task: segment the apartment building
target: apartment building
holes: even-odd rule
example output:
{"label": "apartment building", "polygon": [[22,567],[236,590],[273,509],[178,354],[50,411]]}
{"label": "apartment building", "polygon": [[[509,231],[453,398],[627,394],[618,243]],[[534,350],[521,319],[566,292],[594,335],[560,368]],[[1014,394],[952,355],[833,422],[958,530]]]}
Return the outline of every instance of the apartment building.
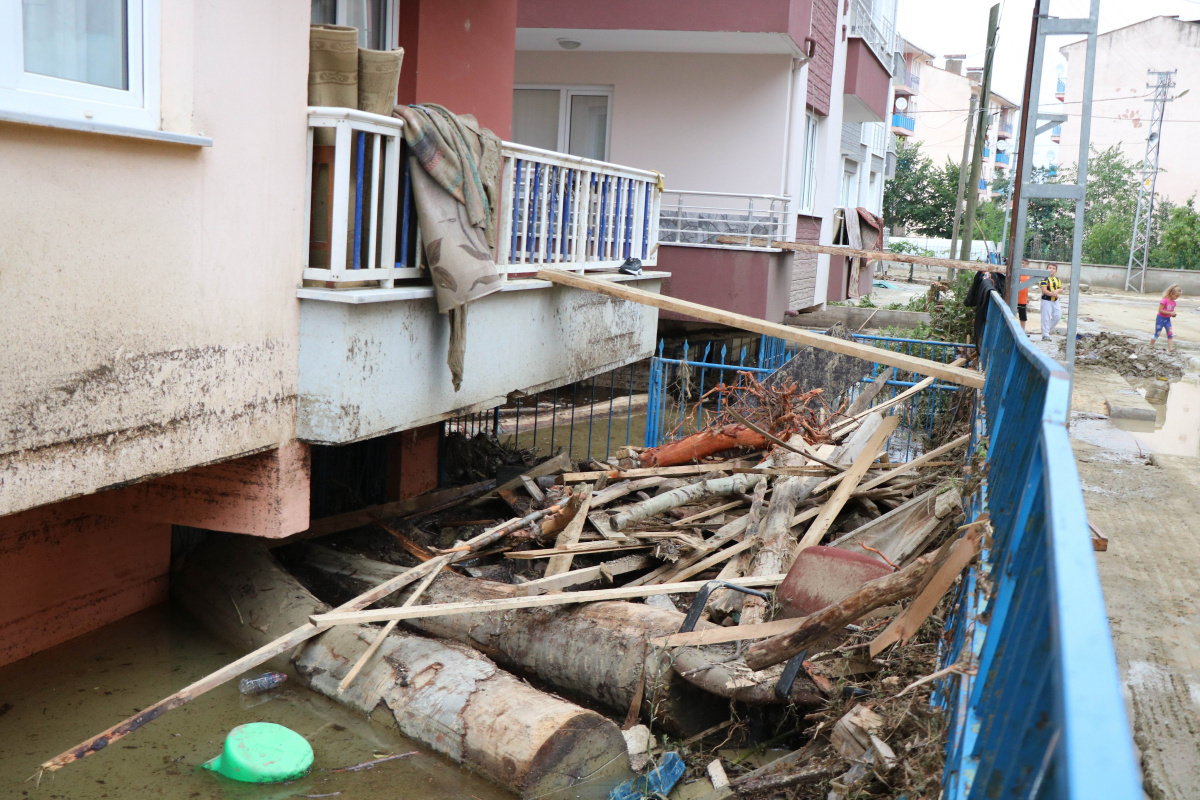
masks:
{"label": "apartment building", "polygon": [[[686,299],[778,321],[787,309],[807,308],[869,290],[870,273],[864,270],[859,287],[848,287],[849,268],[838,257],[808,255],[793,257],[754,244],[752,236],[829,244],[832,240],[836,207],[881,209],[890,139],[884,122],[892,100],[895,0],[756,0],[734,4],[711,0],[590,3],[585,0],[519,0],[516,39],[513,137],[516,142],[663,172],[665,186],[659,220],[658,267],[670,273],[663,291]],[[718,243],[719,235],[747,236],[743,244]]]}
{"label": "apartment building", "polygon": [[[432,102],[475,117],[505,139],[510,137],[518,8],[516,0],[266,2],[121,0],[105,4],[75,4],[73,14],[48,14],[40,4],[14,5],[19,23],[1,27],[0,79],[0,220],[0,328],[8,349],[0,379],[0,665],[166,600],[173,525],[276,538],[307,529],[317,485],[347,446],[377,445],[386,454],[388,496],[395,500],[436,486],[440,421],[502,403],[509,394],[565,385],[650,355],[658,318],[653,309],[533,279],[537,268],[610,269],[636,255],[647,267],[633,284],[657,291],[654,211],[660,201],[653,157],[638,168],[503,143],[503,190],[496,247],[503,289],[469,305],[461,386],[455,388],[447,361],[449,323],[439,311],[419,243],[398,119],[345,108],[309,108],[307,93],[311,21],[356,25],[363,47],[405,47],[399,101]],[[548,204],[549,175],[577,190]],[[539,215],[564,205],[573,227]]]}
{"label": "apartment building", "polygon": [[[1160,146],[1160,169],[1155,186],[1158,195],[1182,203],[1200,190],[1200,169],[1190,155],[1190,138],[1200,117],[1200,20],[1185,20],[1172,16],[1158,16],[1097,36],[1090,145],[1101,150],[1117,145],[1128,160],[1137,163],[1144,159],[1154,80],[1147,71],[1175,71],[1171,102],[1166,103]],[[1063,103],[1061,110],[1067,121],[1054,130],[1058,165],[1069,166],[1076,161],[1078,153],[1085,45],[1083,40],[1060,48],[1067,61],[1065,75],[1059,79],[1056,97]]]}
{"label": "apartment building", "polygon": [[[946,55],[941,66],[934,64],[938,57],[903,39],[899,59],[903,68],[904,80],[900,82],[900,64],[897,68],[896,95],[891,121],[892,131],[898,137],[920,143],[923,154],[940,167],[948,160],[955,164],[961,163],[966,124],[972,98],[980,95],[982,69],[964,69],[963,57]],[[1007,177],[1016,160],[1016,133],[1019,122],[1019,104],[991,91],[987,116],[988,126],[980,179],[976,188],[982,201],[995,197],[994,179]]]}

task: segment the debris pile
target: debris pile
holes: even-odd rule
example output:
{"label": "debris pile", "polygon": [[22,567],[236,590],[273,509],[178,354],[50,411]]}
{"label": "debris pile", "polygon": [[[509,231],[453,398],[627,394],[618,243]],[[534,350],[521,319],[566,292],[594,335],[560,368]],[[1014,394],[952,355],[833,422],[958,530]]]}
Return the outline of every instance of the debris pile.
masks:
{"label": "debris pile", "polygon": [[[1148,379],[1164,377],[1174,380],[1180,378],[1184,371],[1184,360],[1178,353],[1166,353],[1165,342],[1160,342],[1155,348],[1144,342],[1138,342],[1122,334],[1104,331],[1094,334],[1081,334],[1076,344],[1076,363],[1093,364],[1112,369],[1124,377]],[[1065,358],[1065,339],[1061,345],[1061,357]]]}
{"label": "debris pile", "polygon": [[[952,589],[980,549],[987,522],[962,526],[961,474],[969,436],[963,432],[905,463],[891,462],[887,445],[907,403],[918,402],[926,381],[874,406],[884,381],[870,383],[853,403],[827,404],[820,388],[801,392],[791,380],[760,384],[743,374],[741,393],[698,433],[654,449],[626,448],[608,463],[574,463],[561,453],[500,484],[494,479],[314,521],[309,531],[266,547],[239,537],[210,537],[179,564],[173,586],[181,602],[209,626],[256,653],[197,684],[210,688],[277,654],[290,653],[299,682],[359,709],[386,709],[405,734],[528,798],[556,791],[618,759],[623,773],[612,779],[613,796],[633,798],[672,791],[671,797],[793,796],[840,797],[894,796],[900,786],[913,798],[938,796],[944,724],[929,698],[935,679],[970,666],[937,667],[938,643]],[[52,770],[126,734],[150,718],[115,728],[46,764]]]}

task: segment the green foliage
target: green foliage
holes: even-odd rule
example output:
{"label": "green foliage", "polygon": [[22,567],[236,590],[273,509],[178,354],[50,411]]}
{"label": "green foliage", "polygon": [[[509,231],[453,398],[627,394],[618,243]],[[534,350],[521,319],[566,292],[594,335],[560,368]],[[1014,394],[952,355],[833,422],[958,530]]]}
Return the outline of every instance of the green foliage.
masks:
{"label": "green foliage", "polygon": [[1083,259],[1085,263],[1108,264],[1114,265],[1126,263],[1130,247],[1132,228],[1132,216],[1128,217],[1116,215],[1111,215],[1104,221],[1091,227],[1085,238],[1083,245]]}
{"label": "green foliage", "polygon": [[1150,265],[1155,267],[1193,269],[1200,269],[1200,216],[1195,209],[1195,200],[1193,196],[1184,205],[1171,207],[1168,211],[1168,220],[1161,230],[1158,245],[1151,250]]}
{"label": "green foliage", "polygon": [[893,241],[888,243],[888,250],[892,252],[906,254],[912,254],[927,257],[934,257],[933,251],[921,247],[913,243],[901,241]]}
{"label": "green foliage", "polygon": [[919,144],[901,140],[897,144],[895,177],[886,183],[883,201],[883,222],[894,230],[904,227],[920,231],[927,218],[927,209],[931,200],[932,190],[931,180],[935,169],[930,159],[921,154]]}

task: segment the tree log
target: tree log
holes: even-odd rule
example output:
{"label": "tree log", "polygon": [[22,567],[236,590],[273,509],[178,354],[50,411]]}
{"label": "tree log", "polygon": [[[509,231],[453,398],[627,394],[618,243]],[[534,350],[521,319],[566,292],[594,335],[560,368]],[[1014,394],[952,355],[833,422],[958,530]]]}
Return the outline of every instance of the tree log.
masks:
{"label": "tree log", "polygon": [[740,424],[731,424],[713,429],[707,429],[675,441],[643,451],[639,456],[642,467],[663,467],[689,463],[719,452],[739,448],[755,450],[764,448],[768,443],[767,437]]}
{"label": "tree log", "polygon": [[[576,606],[508,611],[498,614],[467,614],[406,620],[405,624],[430,634],[469,644],[511,667],[533,675],[555,688],[595,701],[623,715],[629,708],[641,683],[643,687],[642,719],[681,735],[689,735],[712,725],[728,711],[711,699],[711,695],[733,696],[719,672],[680,679],[671,666],[678,663],[679,652],[649,646],[647,640],[678,632],[685,615],[641,603],[610,601]],[[429,602],[481,601],[521,595],[521,587],[442,573],[424,594]],[[315,547],[306,549],[306,564],[349,581],[352,592],[359,581],[373,582],[399,568],[392,565]],[[794,696],[804,702],[816,702],[815,687],[798,679]],[[749,692],[743,693],[761,703],[779,703],[769,691]],[[708,664],[709,655],[697,649],[688,662],[693,668]],[[696,630],[718,627],[701,621]]]}
{"label": "tree log", "polygon": [[917,592],[922,587],[926,574],[938,559],[939,553],[921,558],[902,570],[871,581],[841,601],[809,616],[793,631],[753,644],[746,651],[745,662],[751,669],[761,670],[787,660],[824,636],[834,633],[873,610],[902,600]]}
{"label": "tree log", "polygon": [[[434,641],[406,633],[389,635],[380,648],[380,658],[374,659],[345,694],[338,694],[337,684],[379,632],[371,626],[351,625],[331,629],[292,656],[301,681],[313,689],[366,713],[386,706],[404,734],[459,763],[466,763],[502,786],[529,799],[565,789],[624,754],[626,747],[617,725],[600,715],[539,691],[498,668],[493,662],[471,648]],[[178,601],[214,632],[242,647],[253,648],[300,624],[325,607],[278,564],[261,544],[238,537],[213,536],[187,557],[181,570],[172,578],[172,591]]]}
{"label": "tree log", "polygon": [[740,473],[731,476],[701,480],[655,496],[642,502],[627,507],[612,516],[610,523],[615,530],[620,531],[632,523],[643,520],[677,507],[693,503],[705,497],[745,493],[765,478],[762,474]]}

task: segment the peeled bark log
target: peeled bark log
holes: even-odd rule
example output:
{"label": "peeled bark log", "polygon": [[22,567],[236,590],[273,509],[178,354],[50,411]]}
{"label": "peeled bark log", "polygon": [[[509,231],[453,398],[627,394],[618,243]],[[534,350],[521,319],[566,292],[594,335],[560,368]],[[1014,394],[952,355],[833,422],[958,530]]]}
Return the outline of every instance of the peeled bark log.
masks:
{"label": "peeled bark log", "polygon": [[[609,601],[576,606],[508,611],[500,614],[468,614],[405,620],[405,624],[434,635],[472,645],[507,665],[529,673],[559,689],[596,701],[624,716],[643,684],[642,718],[680,735],[691,735],[723,719],[728,709],[712,701],[712,693],[726,698],[734,695],[718,672],[680,680],[678,662],[681,653],[692,652],[688,662],[693,668],[710,663],[706,652],[686,648],[666,650],[649,646],[647,640],[678,632],[685,615],[640,603]],[[520,595],[520,587],[444,573],[425,592],[428,602],[478,601]],[[400,569],[391,565],[312,546],[305,551],[308,565],[352,581],[374,582]],[[796,697],[806,701],[815,698],[815,689],[806,681],[797,680]],[[749,702],[778,703],[768,691],[744,692]],[[718,627],[701,621],[696,630]]]}
{"label": "peeled bark log", "polygon": [[736,448],[761,449],[767,446],[768,440],[764,436],[741,425],[732,424],[713,429],[708,429],[661,446],[643,451],[639,456],[642,467],[663,467],[689,463],[719,452]]}
{"label": "peeled bark log", "polygon": [[[390,634],[347,693],[338,694],[339,681],[378,634],[378,629],[363,624],[336,627],[309,643],[292,657],[301,681],[313,689],[364,712],[387,707],[403,733],[455,761],[469,765],[506,788],[529,799],[565,789],[624,755],[626,747],[617,725],[602,716],[526,685],[471,648],[438,642],[410,634]],[[261,544],[234,537],[214,537],[190,554],[171,582],[175,598],[215,633],[243,647],[254,648],[307,621],[309,616],[327,608],[277,564]]]}
{"label": "peeled bark log", "polygon": [[707,497],[714,496],[745,493],[765,478],[762,474],[740,473],[731,476],[701,480],[655,496],[645,501],[626,507],[611,517],[610,523],[615,530],[619,531],[631,524]]}

